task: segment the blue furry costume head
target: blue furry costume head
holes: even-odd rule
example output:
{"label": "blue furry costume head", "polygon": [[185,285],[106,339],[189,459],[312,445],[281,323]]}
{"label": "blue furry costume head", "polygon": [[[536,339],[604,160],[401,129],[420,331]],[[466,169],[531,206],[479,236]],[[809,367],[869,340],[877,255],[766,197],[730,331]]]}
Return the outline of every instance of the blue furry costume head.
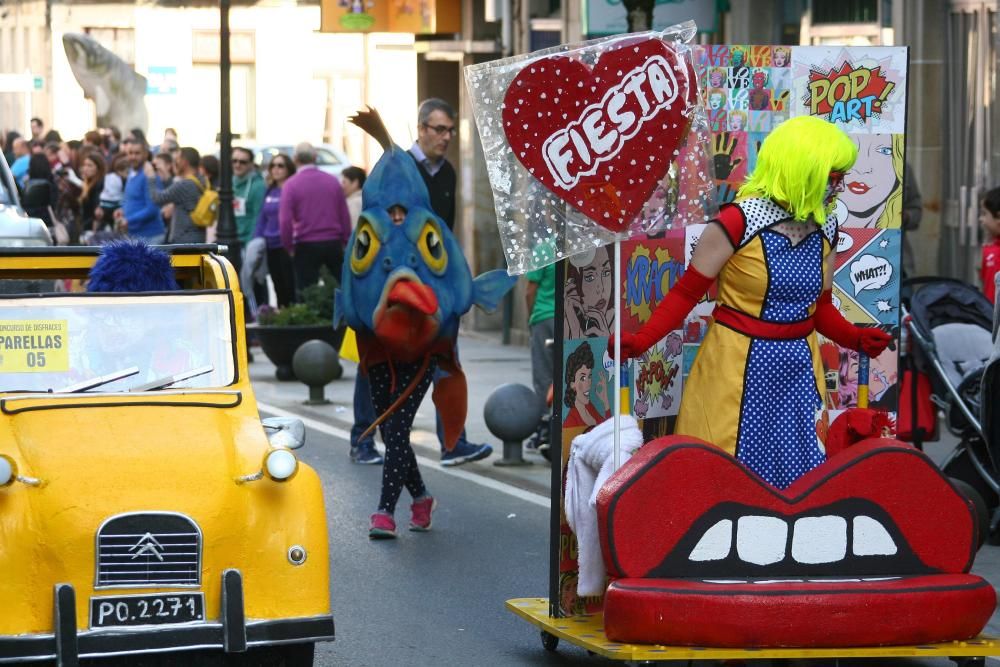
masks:
{"label": "blue furry costume head", "polygon": [[140,240],[118,240],[106,244],[102,247],[100,256],[89,273],[88,292],[142,292],[173,291],[178,289],[169,255],[161,250],[152,247]]}

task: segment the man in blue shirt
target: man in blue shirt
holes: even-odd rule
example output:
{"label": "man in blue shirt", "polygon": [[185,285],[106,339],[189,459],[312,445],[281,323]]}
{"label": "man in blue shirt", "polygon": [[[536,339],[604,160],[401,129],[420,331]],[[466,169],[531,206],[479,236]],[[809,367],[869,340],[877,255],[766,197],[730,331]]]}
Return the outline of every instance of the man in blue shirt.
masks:
{"label": "man in blue shirt", "polygon": [[14,140],[12,147],[12,151],[15,158],[10,167],[12,175],[19,187],[23,188],[24,184],[27,179],[28,168],[30,159],[31,151],[29,143],[23,138],[20,137]]}
{"label": "man in blue shirt", "polygon": [[151,245],[163,244],[165,240],[165,229],[159,208],[151,199],[143,168],[148,159],[148,152],[143,144],[132,139],[125,139],[124,150],[129,163],[129,174],[125,185],[122,203],[122,207],[115,212],[116,217],[120,217],[124,221],[129,237],[142,239]]}

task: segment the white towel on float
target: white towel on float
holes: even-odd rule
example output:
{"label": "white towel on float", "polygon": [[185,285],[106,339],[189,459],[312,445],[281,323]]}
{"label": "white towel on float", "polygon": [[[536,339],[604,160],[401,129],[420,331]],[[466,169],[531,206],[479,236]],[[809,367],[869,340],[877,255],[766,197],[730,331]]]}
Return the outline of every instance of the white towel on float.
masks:
{"label": "white towel on float", "polygon": [[[596,426],[592,430],[573,439],[568,464],[566,483],[565,512],[568,524],[576,536],[578,547],[578,574],[577,593],[581,596],[601,595],[604,591],[606,572],[601,551],[596,508],[597,494],[614,471],[614,419],[610,418]],[[624,464],[643,443],[642,434],[635,419],[629,415],[621,415],[620,420],[620,464]]]}

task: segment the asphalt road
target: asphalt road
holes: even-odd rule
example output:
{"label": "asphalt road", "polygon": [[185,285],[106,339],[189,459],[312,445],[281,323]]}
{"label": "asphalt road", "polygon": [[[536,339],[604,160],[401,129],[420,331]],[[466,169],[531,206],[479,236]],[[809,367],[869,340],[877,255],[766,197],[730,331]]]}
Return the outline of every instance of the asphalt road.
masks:
{"label": "asphalt road", "polygon": [[377,505],[382,467],[350,464],[346,440],[310,429],[300,457],[319,472],[323,479],[331,545],[331,590],[337,638],[334,643],[318,645],[316,664],[367,667],[423,665],[605,665],[613,662],[589,658],[584,650],[561,645],[557,655],[544,652],[537,631],[504,609],[504,601],[512,597],[547,596],[548,508],[470,481],[460,468],[458,475],[421,465],[425,483],[439,503],[431,533],[415,533],[407,530],[410,498],[405,491],[396,512],[399,537],[395,540],[369,541],[367,534],[369,517]]}
{"label": "asphalt road", "polygon": [[[348,444],[337,428],[321,432],[309,428],[306,445],[298,454],[319,472],[324,482],[331,546],[331,592],[337,636],[336,642],[317,646],[316,666],[378,667],[468,665],[585,665],[590,667],[623,664],[586,655],[585,651],[562,641],[556,654],[543,651],[536,629],[504,609],[505,600],[516,597],[547,596],[548,509],[533,496],[476,483],[462,468],[446,470],[422,462],[421,470],[429,490],[439,501],[431,533],[413,533],[406,530],[410,500],[404,491],[396,516],[400,536],[395,540],[369,542],[367,534],[369,516],[377,504],[381,467],[350,464],[347,454]],[[829,665],[952,666],[949,660],[867,660],[794,662],[812,667]]]}

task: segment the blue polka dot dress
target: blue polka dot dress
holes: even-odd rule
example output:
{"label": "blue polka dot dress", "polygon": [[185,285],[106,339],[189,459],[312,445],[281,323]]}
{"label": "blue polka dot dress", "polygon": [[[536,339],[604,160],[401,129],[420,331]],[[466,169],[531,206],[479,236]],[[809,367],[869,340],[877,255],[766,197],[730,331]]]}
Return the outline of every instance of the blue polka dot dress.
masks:
{"label": "blue polka dot dress", "polygon": [[825,259],[836,245],[836,219],[828,219],[824,225],[791,221],[785,209],[766,199],[750,199],[722,209],[718,220],[736,250],[720,274],[718,305],[752,323],[748,327],[718,320],[710,327],[685,385],[676,432],[701,438],[730,452],[770,484],[783,489],[826,459],[816,431],[816,421],[823,408],[823,373],[815,332],[795,333],[809,319],[824,284]]}

